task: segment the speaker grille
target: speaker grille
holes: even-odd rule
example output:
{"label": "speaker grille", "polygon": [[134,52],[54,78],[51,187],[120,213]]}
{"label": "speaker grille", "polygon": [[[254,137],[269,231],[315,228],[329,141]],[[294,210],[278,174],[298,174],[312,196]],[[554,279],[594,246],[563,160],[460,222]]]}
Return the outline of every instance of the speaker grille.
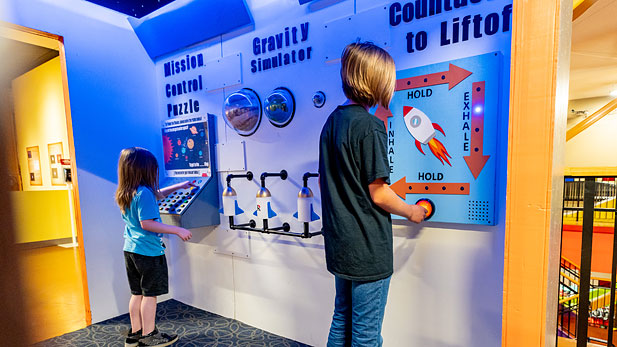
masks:
{"label": "speaker grille", "polygon": [[492,224],[492,208],[488,200],[470,200],[468,203],[468,217],[469,221],[475,224]]}

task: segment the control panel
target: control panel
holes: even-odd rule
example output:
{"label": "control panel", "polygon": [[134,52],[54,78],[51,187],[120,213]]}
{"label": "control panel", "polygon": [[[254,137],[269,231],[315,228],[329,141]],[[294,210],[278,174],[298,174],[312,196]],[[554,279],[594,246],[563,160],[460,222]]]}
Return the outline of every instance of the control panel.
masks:
{"label": "control panel", "polygon": [[188,189],[184,189],[178,190],[172,193],[164,199],[159,201],[159,210],[161,213],[176,214],[182,214],[195,200],[195,198],[205,185],[206,180],[202,179],[195,179],[190,182],[196,186],[194,186]]}
{"label": "control panel", "polygon": [[187,181],[191,182],[193,186],[189,188],[177,190],[158,202],[161,218],[164,223],[189,228],[195,228],[220,224],[220,218],[218,212],[219,201],[217,171],[215,165],[215,116],[210,114],[204,116],[171,119],[164,122],[162,130],[166,178],[162,181],[161,188]]}

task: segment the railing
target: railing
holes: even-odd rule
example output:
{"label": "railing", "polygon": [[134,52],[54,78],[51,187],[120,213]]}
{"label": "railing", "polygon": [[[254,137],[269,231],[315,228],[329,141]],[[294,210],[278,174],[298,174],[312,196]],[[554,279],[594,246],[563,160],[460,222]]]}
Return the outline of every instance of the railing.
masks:
{"label": "railing", "polygon": [[[576,338],[577,334],[576,327],[576,323],[578,315],[579,301],[579,295],[578,290],[580,283],[580,270],[578,266],[564,257],[562,257],[560,267],[560,291],[559,300],[558,323],[559,331],[562,337]],[[609,328],[610,300],[610,282],[605,278],[590,276],[589,304],[589,316],[588,321],[590,326],[605,328]]]}
{"label": "railing", "polygon": [[[577,339],[577,347],[587,346],[588,341],[614,347],[613,341],[614,321],[616,307],[615,292],[615,283],[617,268],[617,260],[614,253],[617,248],[617,238],[615,238],[617,206],[617,188],[614,177],[566,177],[564,187],[563,212],[563,231],[581,231],[581,258],[570,260],[562,256],[560,266],[558,315],[558,336]],[[610,274],[592,274],[591,265],[594,232],[613,233],[613,246],[612,269]]]}
{"label": "railing", "polygon": [[[602,208],[607,210],[599,210],[594,212],[594,221],[595,225],[600,225],[613,226],[615,215],[611,210],[616,209],[617,201],[615,198],[617,194],[617,186],[613,177],[605,177],[595,181],[595,186],[594,205],[598,208]],[[563,223],[567,225],[582,225],[582,212],[584,189],[584,178],[566,178],[564,186],[564,210],[570,208],[578,208],[564,213]]]}
{"label": "railing", "polygon": [[578,287],[579,289],[580,280],[579,276],[580,268],[562,256],[560,267],[559,301],[558,312],[558,333],[563,337],[576,338],[576,323],[578,314],[579,300]]}

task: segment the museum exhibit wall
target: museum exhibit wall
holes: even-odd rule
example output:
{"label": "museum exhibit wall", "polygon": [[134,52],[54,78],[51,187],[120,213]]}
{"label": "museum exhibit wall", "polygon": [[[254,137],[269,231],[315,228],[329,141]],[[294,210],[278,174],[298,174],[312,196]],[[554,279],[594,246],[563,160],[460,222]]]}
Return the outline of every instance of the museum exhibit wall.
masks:
{"label": "museum exhibit wall", "polygon": [[[613,155],[608,154],[612,148],[617,148],[617,139],[614,135],[614,130],[617,125],[617,111],[615,110],[605,116],[585,130],[566,142],[566,154],[565,163],[566,167],[613,167],[617,166],[617,157]],[[569,103],[569,108],[568,128],[570,128],[587,117],[591,115],[609,102],[615,98],[612,97],[599,97],[595,98],[591,98],[572,100]],[[584,115],[579,115],[573,114],[572,110],[579,111],[586,111]]]}
{"label": "museum exhibit wall", "polygon": [[[338,58],[344,46],[359,37],[387,47],[400,70],[494,52],[501,52],[501,75],[506,87],[501,90],[501,115],[496,130],[496,184],[491,189],[496,193],[496,225],[484,225],[426,222],[419,226],[395,220],[394,235],[394,268],[383,329],[384,345],[455,346],[497,346],[501,340],[503,260],[509,77],[510,31],[454,44],[440,45],[440,24],[468,15],[502,13],[509,1],[480,2],[455,11],[392,26],[389,22],[389,8],[393,2],[373,1],[318,1],[302,6],[290,1],[247,1],[254,20],[254,30],[226,35],[156,59],[159,120],[173,116],[173,105],[184,105],[198,100],[200,112],[217,114],[218,157],[221,187],[227,174],[250,170],[258,176],[265,171],[288,170],[289,180],[267,179],[277,217],[269,221],[272,226],[288,221],[293,231],[301,231],[302,225],[293,218],[303,173],[317,170],[319,133],[329,113],[345,100],[341,87]],[[325,345],[333,308],[334,277],[326,271],[322,236],[306,240],[281,236],[229,231],[227,218],[221,218],[221,226],[193,230],[193,239],[186,243],[171,239],[171,282],[175,299],[311,345]],[[242,88],[252,88],[263,100],[274,88],[283,86],[291,90],[296,100],[296,114],[287,128],[276,128],[264,116],[255,134],[244,138],[226,125],[222,116],[222,106],[226,96]],[[236,223],[246,223],[253,215],[258,182],[237,179],[232,184],[237,193],[239,206],[247,213],[236,217]],[[255,52],[254,43],[295,29],[299,38],[308,25],[307,40],[265,53]],[[259,72],[258,59],[310,48],[311,58]],[[165,77],[165,65],[200,55],[204,58],[205,66]],[[197,92],[167,96],[167,85],[191,80],[201,75],[205,86]],[[429,37],[427,48],[408,53],[407,32],[426,31]],[[314,108],[311,96],[321,90],[328,97],[324,108]],[[319,193],[316,179],[308,182],[316,197],[316,212],[321,215]],[[416,155],[417,150],[411,140],[408,146],[409,155]],[[312,231],[321,229],[320,221],[310,223]],[[467,206],[449,206],[455,209]]]}
{"label": "museum exhibit wall", "polygon": [[[129,294],[121,254],[123,224],[112,197],[116,186],[116,162],[120,148],[137,145],[151,149],[162,163],[161,121],[167,119],[169,104],[181,105],[198,99],[201,114],[208,112],[217,116],[217,148],[221,187],[226,173],[277,171],[287,169],[290,179],[267,178],[277,216],[270,225],[290,222],[293,231],[301,231],[302,224],[293,219],[302,173],[317,170],[318,136],[329,113],[345,99],[340,87],[338,58],[344,45],[359,38],[384,46],[394,58],[399,71],[445,62],[479,55],[497,52],[501,55],[499,74],[503,85],[509,86],[510,31],[501,31],[456,43],[440,44],[441,21],[452,26],[456,18],[509,14],[504,10],[512,1],[480,1],[449,12],[392,25],[389,21],[389,10],[394,1],[316,1],[302,6],[296,1],[247,1],[255,26],[219,37],[151,61],[123,15],[80,1],[55,2],[40,0],[27,2],[13,1],[16,17],[3,20],[64,36],[66,53],[90,298],[94,323],[126,312]],[[500,115],[494,131],[495,146],[492,158],[495,172],[495,218],[490,225],[426,222],[419,226],[395,220],[394,233],[394,268],[383,331],[385,345],[460,346],[491,346],[501,344],[501,330],[508,108],[508,87],[500,88]],[[195,229],[190,243],[168,239],[171,296],[179,301],[312,345],[325,345],[335,296],[333,276],[326,271],[322,236],[306,240],[281,236],[229,231],[226,218],[221,218],[221,226]],[[296,116],[286,128],[275,128],[264,116],[255,134],[243,138],[225,124],[221,114],[225,96],[244,87],[254,89],[262,99],[274,88],[282,86],[292,91],[296,101]],[[303,48],[306,55],[310,46],[311,58],[265,71],[251,71],[252,61]],[[307,40],[264,54],[255,52],[253,42],[294,29]],[[247,213],[236,218],[239,224],[247,221],[254,210],[258,181],[234,180],[239,204]],[[207,65],[201,69],[165,78],[165,63],[201,53]],[[190,79],[202,74],[206,88],[198,92],[166,97],[166,84]],[[421,31],[429,38],[425,48],[422,39],[411,42],[415,52],[409,53],[408,33]],[[313,107],[312,95],[322,90],[328,99],[322,108]],[[321,215],[319,191],[315,178],[308,182],[316,197],[316,212]],[[321,229],[320,221],[310,223],[312,231]],[[409,154],[417,154],[413,141],[409,141]],[[462,170],[468,170],[461,157],[456,159]],[[463,140],[461,132],[448,133]],[[238,83],[230,79],[240,76]]]}
{"label": "museum exhibit wall", "polygon": [[[14,108],[14,125],[12,130],[16,141],[16,154],[21,170],[22,191],[12,191],[9,196],[15,205],[14,212],[16,222],[16,242],[21,243],[71,238],[71,224],[67,188],[66,184],[52,185],[52,168],[57,178],[61,173],[56,162],[57,157],[55,154],[52,163],[48,151],[48,145],[61,143],[65,153],[68,153],[68,143],[59,59],[55,58],[12,80],[11,104]],[[35,164],[41,185],[31,185],[27,149],[34,146],[38,148]]]}
{"label": "museum exhibit wall", "polygon": [[140,146],[152,149],[156,155],[160,156],[160,130],[157,114],[154,66],[132,31],[126,17],[87,2],[74,0],[60,2],[41,0],[28,1],[12,1],[14,17],[8,17],[8,13],[2,13],[0,19],[12,23],[63,36],[65,47],[74,141],[78,178],[89,294],[93,323],[127,312],[127,305],[130,295],[125,272],[122,254],[124,224],[113,198],[117,182],[117,161],[120,150],[125,147]]}

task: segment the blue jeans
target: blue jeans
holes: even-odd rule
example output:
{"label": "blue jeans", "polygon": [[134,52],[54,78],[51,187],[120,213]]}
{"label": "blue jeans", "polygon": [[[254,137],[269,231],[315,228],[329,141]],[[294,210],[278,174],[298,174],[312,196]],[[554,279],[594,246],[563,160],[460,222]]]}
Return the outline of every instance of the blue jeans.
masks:
{"label": "blue jeans", "polygon": [[383,340],[381,336],[381,332],[387,298],[390,280],[391,276],[381,280],[365,282],[346,280],[335,276],[336,293],[335,302],[335,307],[327,344],[328,347],[342,347],[350,346],[355,347],[364,346],[369,347],[382,346]]}

